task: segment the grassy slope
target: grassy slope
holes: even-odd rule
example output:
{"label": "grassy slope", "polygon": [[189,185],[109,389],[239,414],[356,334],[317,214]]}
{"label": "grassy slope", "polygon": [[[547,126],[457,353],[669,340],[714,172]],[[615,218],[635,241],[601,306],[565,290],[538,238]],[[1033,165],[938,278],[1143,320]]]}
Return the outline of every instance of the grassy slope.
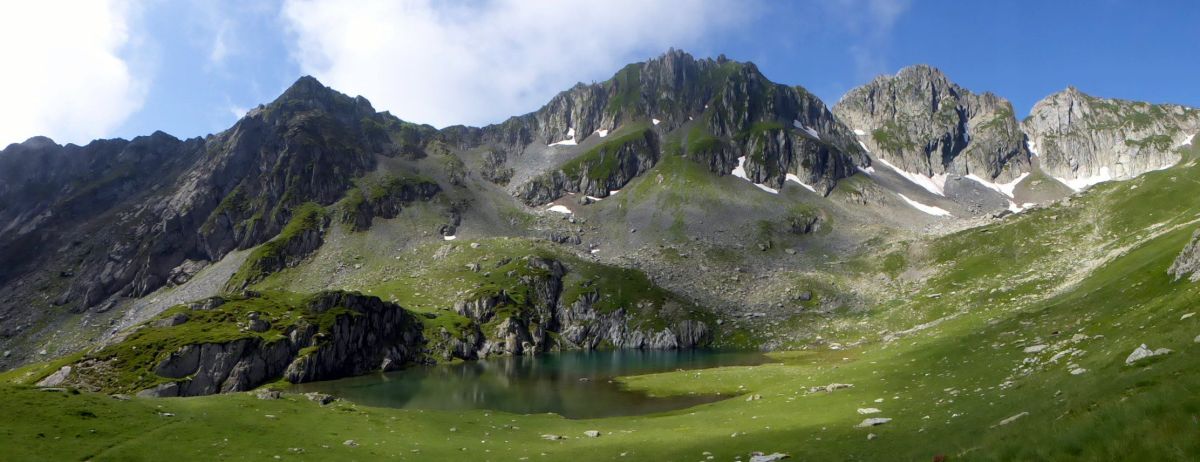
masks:
{"label": "grassy slope", "polygon": [[[1195,228],[1200,205],[1200,170],[1190,158],[1181,167],[1148,174],[1130,182],[1100,185],[1069,207],[1055,206],[943,238],[900,266],[937,268],[923,286],[860,315],[831,323],[830,339],[862,345],[851,349],[776,353],[779,364],[664,373],[623,379],[628,386],[658,394],[714,392],[762,395],[762,400],[733,399],[664,415],[575,421],[549,416],[517,416],[485,411],[441,412],[365,408],[346,403],[323,408],[303,400],[259,401],[245,394],[183,399],[118,401],[92,394],[75,395],[5,386],[0,411],[11,423],[0,428],[0,444],[13,459],[112,460],[307,458],[329,460],[393,458],[404,460],[512,460],[525,457],[537,460],[703,459],[704,450],[725,461],[756,451],[783,451],[803,460],[928,460],[936,454],[970,460],[1040,460],[1187,459],[1200,453],[1196,415],[1200,412],[1198,318],[1180,319],[1200,302],[1200,285],[1171,282],[1164,272]],[[1141,343],[1176,351],[1127,367],[1124,358]],[[893,422],[867,430],[853,427],[864,418],[855,409],[876,406]],[[852,389],[807,395],[806,388],[835,382],[855,384]],[[570,436],[567,440],[543,441],[544,432]],[[589,428],[605,432],[599,439],[581,437]],[[1001,427],[1000,420],[1025,412],[1030,414]],[[1067,373],[1070,363],[1088,371],[1078,376]],[[897,335],[900,331],[932,321],[928,328]],[[1024,352],[1032,345],[1048,345],[1039,353]],[[306,450],[298,456],[287,451],[295,446]],[[357,449],[340,444],[355,438]]]}

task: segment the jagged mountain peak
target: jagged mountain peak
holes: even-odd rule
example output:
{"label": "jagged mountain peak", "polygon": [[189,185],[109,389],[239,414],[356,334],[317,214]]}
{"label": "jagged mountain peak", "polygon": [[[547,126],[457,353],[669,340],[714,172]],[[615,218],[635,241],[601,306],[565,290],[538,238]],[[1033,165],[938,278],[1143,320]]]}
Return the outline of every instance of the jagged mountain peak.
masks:
{"label": "jagged mountain peak", "polygon": [[[732,61],[725,57],[698,59],[683,51],[673,49],[656,58],[624,66],[611,79],[561,92],[536,112],[482,129],[481,141],[497,148],[488,163],[494,171],[509,171],[499,164],[530,153],[547,160],[538,165],[561,164],[564,159],[556,151],[617,130],[649,130],[640,149],[654,151],[654,157],[640,156],[624,174],[579,185],[580,179],[563,176],[534,178],[534,184],[525,183],[531,176],[517,176],[517,194],[529,204],[541,204],[555,199],[566,192],[583,191],[601,198],[650,166],[668,137],[675,137],[682,153],[707,166],[716,175],[730,174],[744,157],[746,177],[756,183],[781,188],[787,175],[795,175],[803,183],[828,194],[838,179],[854,174],[855,166],[869,163],[850,130],[836,121],[824,102],[802,87],[779,84],[768,80],[754,64]],[[508,181],[508,175],[495,176]]]}
{"label": "jagged mountain peak", "polygon": [[860,139],[873,154],[905,171],[932,177],[942,175],[974,175],[987,180],[1011,181],[1030,170],[1030,157],[1010,102],[991,93],[974,93],[953,82],[940,69],[924,64],[904,67],[894,75],[879,77],[846,93],[832,110],[839,120],[856,130]]}
{"label": "jagged mountain peak", "polygon": [[1022,125],[1041,161],[1042,169],[1077,190],[1102,181],[1131,178],[1140,174],[1172,165],[1181,158],[1177,151],[1200,130],[1200,111],[1174,104],[1159,104],[1094,96],[1083,92],[1072,85],[1063,90],[1047,96],[1036,103]]}

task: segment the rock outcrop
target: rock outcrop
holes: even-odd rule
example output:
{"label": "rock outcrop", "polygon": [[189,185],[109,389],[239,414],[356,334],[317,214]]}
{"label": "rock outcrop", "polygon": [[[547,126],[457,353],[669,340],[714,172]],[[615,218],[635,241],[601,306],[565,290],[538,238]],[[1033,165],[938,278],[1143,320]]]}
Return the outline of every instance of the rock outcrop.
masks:
{"label": "rock outcrop", "polygon": [[418,200],[428,201],[441,191],[440,186],[434,181],[422,178],[409,178],[387,177],[370,186],[361,186],[350,191],[349,196],[342,208],[341,222],[351,225],[352,230],[359,231],[369,229],[375,217],[389,219],[398,216],[403,206]]}
{"label": "rock outcrop", "polygon": [[641,129],[593,148],[550,173],[544,174],[518,187],[514,195],[530,206],[541,205],[561,197],[567,192],[584,194],[588,196],[603,198],[609,196],[611,191],[620,189],[635,177],[647,171],[657,163],[660,155],[657,135],[651,129]]}
{"label": "rock outcrop", "polygon": [[1176,281],[1186,277],[1192,282],[1200,281],[1200,229],[1193,233],[1192,238],[1177,257],[1168,270],[1168,274]]}
{"label": "rock outcrop", "polygon": [[520,264],[522,274],[511,287],[490,289],[476,293],[456,304],[455,311],[474,322],[483,334],[477,337],[471,357],[532,354],[559,349],[588,349],[613,348],[644,349],[688,349],[707,345],[712,339],[711,329],[706,323],[694,317],[681,301],[641,299],[625,306],[608,306],[602,302],[602,291],[596,286],[572,286],[568,295],[563,282],[570,269],[560,262],[537,257],[526,257]]}
{"label": "rock outcrop", "polygon": [[189,344],[171,353],[154,367],[153,372],[163,378],[176,379],[139,392],[143,396],[193,396],[249,390],[268,382],[282,378],[294,383],[334,379],[379,370],[391,370],[423,360],[424,339],[420,319],[402,308],[374,297],[344,292],[324,292],[311,297],[304,307],[308,314],[319,318],[327,314],[331,319],[326,326],[302,322],[286,328],[281,339],[272,340],[259,336],[248,336],[230,341]]}
{"label": "rock outcrop", "polygon": [[1076,189],[1101,181],[1125,179],[1175,164],[1180,158],[1179,147],[1190,142],[1200,128],[1200,111],[1182,106],[1129,101],[1089,96],[1072,86],[1063,91],[1048,96],[1034,105],[1030,115],[1022,125],[1044,171]]}
{"label": "rock outcrop", "polygon": [[972,174],[986,180],[1005,184],[1030,171],[1030,156],[1011,104],[1006,100],[990,93],[975,94],[953,83],[940,70],[924,65],[903,68],[895,76],[880,76],[869,83],[851,90],[834,106],[833,112],[838,120],[855,130],[860,141],[880,158],[905,171],[930,176],[953,174],[961,176]]}

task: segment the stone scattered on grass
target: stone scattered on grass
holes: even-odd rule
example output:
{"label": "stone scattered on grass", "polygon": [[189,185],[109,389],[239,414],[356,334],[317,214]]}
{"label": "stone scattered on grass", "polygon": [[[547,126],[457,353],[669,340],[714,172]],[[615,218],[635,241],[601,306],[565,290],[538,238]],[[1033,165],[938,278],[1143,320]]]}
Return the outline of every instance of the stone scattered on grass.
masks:
{"label": "stone scattered on grass", "polygon": [[879,413],[881,412],[881,410],[877,408],[859,408],[858,410],[857,408],[857,413],[861,415],[865,415]]}
{"label": "stone scattered on grass", "polygon": [[855,427],[859,428],[863,428],[881,425],[888,423],[893,419],[889,418],[877,417],[879,418],[869,418],[865,419]]}
{"label": "stone scattered on grass", "polygon": [[1002,420],[996,426],[1004,426],[1009,424],[1025,416],[1029,415],[1029,412],[1025,411],[1027,412],[1022,412]]}
{"label": "stone scattered on grass", "polygon": [[327,405],[337,400],[337,398],[331,395],[321,393],[311,392],[304,395],[310,400],[316,402],[322,406]]}
{"label": "stone scattered on grass", "polygon": [[840,389],[851,388],[854,384],[833,383],[828,385],[824,386],[811,387],[808,391],[809,393],[826,392],[831,392]]}
{"label": "stone scattered on grass", "polygon": [[1077,367],[1072,369],[1068,372],[1072,375],[1079,375],[1083,374],[1087,372],[1087,370],[1088,369]]}
{"label": "stone scattered on grass", "polygon": [[750,462],[773,462],[782,460],[790,458],[789,454],[782,453],[778,453],[765,454],[760,452],[756,452],[750,456]]}
{"label": "stone scattered on grass", "polygon": [[344,440],[343,445],[344,445],[351,448],[358,447],[358,444],[354,439]]}
{"label": "stone scattered on grass", "polygon": [[1148,358],[1168,354],[1172,352],[1172,350],[1165,348],[1160,348],[1155,350],[1151,350],[1144,344],[1142,344],[1126,358],[1125,362],[1128,366],[1136,362]]}
{"label": "stone scattered on grass", "polygon": [[596,430],[589,430],[584,432],[584,435],[588,437],[592,437],[593,438],[601,436],[600,432]]}
{"label": "stone scattered on grass", "polygon": [[1194,316],[1196,314],[1193,312],[1189,312],[1191,313],[1187,313],[1181,316],[1180,320],[1182,321]]}
{"label": "stone scattered on grass", "polygon": [[867,440],[873,440],[877,438],[878,437],[877,435],[873,433],[869,433],[867,436]]}
{"label": "stone scattered on grass", "polygon": [[1039,345],[1034,345],[1024,348],[1024,353],[1038,353],[1046,349],[1049,346],[1045,344],[1037,344]]}
{"label": "stone scattered on grass", "polygon": [[747,396],[746,400],[747,402],[754,401],[762,399],[762,396],[759,394],[751,394]]}
{"label": "stone scattered on grass", "polygon": [[540,436],[542,439],[551,441],[564,439],[564,437],[559,435],[549,434],[544,434]]}
{"label": "stone scattered on grass", "polygon": [[280,399],[282,394],[277,390],[263,389],[255,392],[256,397],[261,400],[273,400]]}

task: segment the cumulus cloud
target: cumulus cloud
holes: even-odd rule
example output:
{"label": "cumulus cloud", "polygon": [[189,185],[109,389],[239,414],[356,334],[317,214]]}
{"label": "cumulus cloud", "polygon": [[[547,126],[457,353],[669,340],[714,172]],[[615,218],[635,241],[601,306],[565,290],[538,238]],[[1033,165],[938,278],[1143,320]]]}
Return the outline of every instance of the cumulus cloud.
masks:
{"label": "cumulus cloud", "polygon": [[113,0],[81,0],[77,1],[17,1],[0,3],[0,62],[4,63],[0,76],[0,147],[36,135],[50,136],[57,141],[81,143],[110,133],[143,104],[145,85],[134,76],[121,51],[131,43],[130,20],[134,12],[128,4]]}
{"label": "cumulus cloud", "polygon": [[603,80],[631,60],[657,55],[672,46],[690,49],[704,43],[706,34],[742,23],[746,19],[749,2],[685,0],[678,1],[614,0],[602,2],[511,0],[460,2],[364,0],[349,8],[342,2],[319,0],[287,0],[282,15],[296,39],[293,51],[301,69],[340,91],[367,96],[377,108],[389,110],[403,119],[436,125],[495,123],[510,115],[533,111],[557,92],[581,80]]}

